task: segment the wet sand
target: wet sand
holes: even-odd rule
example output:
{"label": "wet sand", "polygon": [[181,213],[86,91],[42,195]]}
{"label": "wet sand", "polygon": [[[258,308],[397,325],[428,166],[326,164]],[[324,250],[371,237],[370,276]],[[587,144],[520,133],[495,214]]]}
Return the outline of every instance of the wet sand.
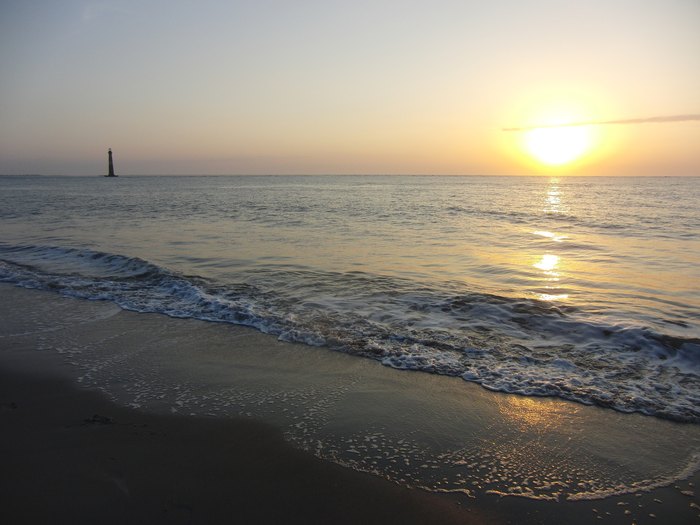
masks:
{"label": "wet sand", "polygon": [[[538,501],[521,497],[500,497],[492,493],[442,494],[411,488],[325,461],[290,445],[284,438],[284,425],[217,413],[211,399],[205,410],[213,410],[217,418],[195,412],[195,402],[173,415],[173,399],[164,398],[159,407],[153,378],[118,377],[126,368],[102,366],[110,359],[131,355],[142,369],[157,354],[159,372],[190,378],[193,361],[179,359],[172,343],[162,334],[184,331],[172,337],[181,342],[187,333],[208,347],[215,346],[220,331],[229,343],[241,335],[240,328],[119,311],[113,305],[76,300],[1,285],[0,292],[0,463],[1,522],[6,523],[591,523],[698,523],[697,475],[660,487],[592,501]],[[441,403],[460,386],[435,377],[393,371],[361,359],[338,355],[326,360],[325,350],[296,346],[294,352],[265,336],[254,335],[252,339],[270,350],[264,355],[243,349],[228,369],[215,349],[196,353],[197,366],[208,368],[208,379],[216,383],[227,379],[248,389],[265,379],[291,390],[322,375],[333,385],[350,372],[359,378],[346,393],[347,400],[328,407],[325,422],[347,429],[366,424],[368,405],[358,402],[382,384],[391,385],[382,395],[394,412],[413,394],[407,385],[420,380],[434,403]],[[94,388],[108,379],[110,395],[120,397],[120,380],[125,383],[122,393],[143,401],[145,390],[150,392],[149,402],[139,409],[118,405]],[[467,389],[470,405],[484,404],[483,411],[505,395],[481,392],[478,387]],[[620,424],[615,413],[599,410],[586,420]],[[418,411],[403,420],[389,420],[390,426],[409,425],[422,415]],[[530,427],[517,428],[530,441],[545,439]],[[92,355],[86,359],[87,350],[101,345],[114,355]],[[554,406],[549,400],[534,400],[551,414]],[[649,418],[631,419],[640,430]],[[554,404],[562,410],[578,410],[578,406]],[[77,375],[88,388],[76,386]],[[317,366],[309,371],[310,354]],[[379,406],[377,417],[388,419]],[[667,427],[681,433],[685,426]],[[141,384],[137,397],[131,387]],[[146,343],[147,352],[135,351]],[[317,430],[309,439],[323,435]],[[111,375],[98,374],[108,368]]]}
{"label": "wet sand", "polygon": [[5,368],[0,371],[0,455],[2,467],[0,477],[0,520],[4,523],[410,523],[482,523],[450,500],[421,491],[404,489],[380,479],[322,461],[287,444],[278,430],[256,421],[154,415],[118,407],[97,393],[79,389],[53,377],[31,376]]}

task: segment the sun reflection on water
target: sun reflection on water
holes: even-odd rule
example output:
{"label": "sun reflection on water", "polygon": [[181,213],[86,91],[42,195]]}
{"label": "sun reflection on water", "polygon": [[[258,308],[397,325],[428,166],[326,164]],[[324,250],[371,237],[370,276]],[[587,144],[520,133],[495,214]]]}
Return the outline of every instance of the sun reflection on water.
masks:
{"label": "sun reflection on water", "polygon": [[559,179],[555,177],[550,179],[546,192],[544,203],[543,212],[546,214],[558,214],[563,213],[561,194],[559,183]]}
{"label": "sun reflection on water", "polygon": [[577,407],[562,403],[551,402],[550,400],[509,395],[498,398],[498,410],[513,426],[522,431],[534,431],[538,433],[550,432],[559,427],[579,411]]}
{"label": "sun reflection on water", "polygon": [[[543,279],[548,283],[556,283],[560,281],[561,275],[558,270],[561,260],[561,259],[558,255],[550,254],[544,254],[539,261],[535,262],[532,266],[543,271]],[[558,289],[554,284],[547,284],[546,289],[551,290],[552,293],[546,292],[537,294],[539,299],[545,301],[553,301],[568,299],[568,294],[562,293],[555,293]]]}
{"label": "sun reflection on water", "polygon": [[534,231],[533,234],[536,235],[547,238],[555,242],[562,242],[569,237],[557,234],[553,232],[547,231]]}
{"label": "sun reflection on water", "polygon": [[[546,291],[538,293],[538,299],[548,302],[567,299],[569,294],[563,293],[557,293],[560,289],[553,283],[558,283],[561,278],[561,272],[562,260],[560,256],[552,253],[545,253],[531,265],[535,268],[542,271],[541,279],[546,282],[545,289]],[[554,177],[549,180],[544,199],[543,213],[548,215],[563,213],[562,196],[558,178]],[[548,230],[536,230],[533,234],[558,243],[564,242],[568,237]]]}
{"label": "sun reflection on water", "polygon": [[544,271],[545,274],[557,277],[559,274],[553,270],[556,268],[559,263],[560,257],[556,255],[550,254],[546,254],[542,256],[541,260],[533,265],[534,267]]}

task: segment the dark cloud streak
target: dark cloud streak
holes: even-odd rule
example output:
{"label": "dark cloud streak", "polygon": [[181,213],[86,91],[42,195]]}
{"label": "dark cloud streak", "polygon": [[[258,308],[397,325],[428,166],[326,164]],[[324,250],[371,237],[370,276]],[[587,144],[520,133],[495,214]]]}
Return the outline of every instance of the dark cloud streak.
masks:
{"label": "dark cloud streak", "polygon": [[560,124],[531,126],[502,128],[502,130],[507,132],[526,131],[537,129],[546,128],[572,127],[598,125],[619,125],[634,124],[657,123],[700,121],[700,114],[686,114],[684,115],[658,116],[654,117],[611,120],[602,120],[588,121]]}

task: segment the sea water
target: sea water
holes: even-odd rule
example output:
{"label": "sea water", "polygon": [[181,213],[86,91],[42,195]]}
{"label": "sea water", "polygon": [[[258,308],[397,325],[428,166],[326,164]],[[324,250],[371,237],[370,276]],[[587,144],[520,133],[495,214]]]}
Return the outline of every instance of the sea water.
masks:
{"label": "sea water", "polygon": [[390,367],[459,377],[492,390],[535,396],[548,396],[686,422],[700,423],[700,180],[696,178],[405,177],[401,176],[135,177],[0,177],[0,281],[86,299],[111,301],[127,310],[245,325],[290,341],[375,359]]}

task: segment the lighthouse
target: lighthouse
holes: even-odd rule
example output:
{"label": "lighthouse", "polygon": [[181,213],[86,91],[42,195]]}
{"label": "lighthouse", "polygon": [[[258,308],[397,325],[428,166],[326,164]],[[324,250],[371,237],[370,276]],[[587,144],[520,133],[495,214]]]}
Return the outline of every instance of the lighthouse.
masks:
{"label": "lighthouse", "polygon": [[109,148],[108,153],[108,173],[107,177],[114,177],[116,176],[114,170],[112,152],[111,148]]}

